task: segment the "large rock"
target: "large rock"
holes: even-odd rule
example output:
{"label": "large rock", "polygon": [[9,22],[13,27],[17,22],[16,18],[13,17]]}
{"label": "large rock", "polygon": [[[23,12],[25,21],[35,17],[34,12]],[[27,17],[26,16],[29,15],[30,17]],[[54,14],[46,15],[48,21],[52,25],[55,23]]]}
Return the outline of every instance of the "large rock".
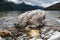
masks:
{"label": "large rock", "polygon": [[18,16],[17,27],[22,28],[27,27],[25,26],[34,28],[38,27],[42,27],[40,26],[44,25],[45,13],[45,11],[41,10],[34,10],[32,11],[28,11]]}

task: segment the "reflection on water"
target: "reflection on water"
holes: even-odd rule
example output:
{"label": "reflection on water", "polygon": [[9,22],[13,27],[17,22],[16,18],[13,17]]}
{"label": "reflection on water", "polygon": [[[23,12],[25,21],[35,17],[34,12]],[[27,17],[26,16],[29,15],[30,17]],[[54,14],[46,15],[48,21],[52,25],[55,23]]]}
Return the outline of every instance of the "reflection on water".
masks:
{"label": "reflection on water", "polygon": [[11,16],[9,17],[14,16],[12,17],[16,16],[15,17],[22,13],[22,11],[4,11],[0,12],[0,17],[4,17],[9,16],[7,17]]}
{"label": "reflection on water", "polygon": [[[3,12],[0,12],[0,30],[5,29],[7,29],[9,27],[14,27],[14,25],[13,25],[16,21],[17,20],[17,16],[23,12],[20,11],[7,11]],[[60,18],[58,18],[56,17],[60,15],[60,11],[46,11],[46,19],[53,20],[58,21],[56,20],[60,21]]]}

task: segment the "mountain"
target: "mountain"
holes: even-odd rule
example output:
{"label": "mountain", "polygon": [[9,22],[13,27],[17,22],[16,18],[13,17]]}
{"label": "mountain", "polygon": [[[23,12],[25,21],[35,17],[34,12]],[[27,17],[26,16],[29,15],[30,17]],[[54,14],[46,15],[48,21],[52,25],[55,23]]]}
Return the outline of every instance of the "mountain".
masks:
{"label": "mountain", "polygon": [[13,10],[17,10],[18,8],[18,6],[12,2],[2,1],[0,1],[0,11],[4,11]]}
{"label": "mountain", "polygon": [[35,6],[30,5],[26,4],[24,2],[20,4],[17,5],[19,6],[21,10],[30,10],[41,9],[45,9],[43,7],[35,5]]}
{"label": "mountain", "polygon": [[44,9],[44,8],[36,5],[34,6],[26,4],[23,2],[19,4],[16,4],[12,2],[3,1],[1,0],[0,3],[0,11],[21,11],[19,10],[24,11],[32,10],[39,9]]}
{"label": "mountain", "polygon": [[57,3],[53,5],[46,8],[44,9],[47,10],[60,10],[60,3]]}

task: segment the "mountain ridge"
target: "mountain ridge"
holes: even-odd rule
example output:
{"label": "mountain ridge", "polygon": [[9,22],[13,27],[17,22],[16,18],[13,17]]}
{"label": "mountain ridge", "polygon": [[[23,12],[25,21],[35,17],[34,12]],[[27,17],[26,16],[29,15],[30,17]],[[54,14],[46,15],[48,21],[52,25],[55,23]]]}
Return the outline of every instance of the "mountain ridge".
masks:
{"label": "mountain ridge", "polygon": [[2,1],[0,0],[0,11],[22,11],[20,10],[25,11],[26,11],[38,9],[44,9],[44,8],[36,5],[34,6],[26,4],[23,2],[19,4],[16,4],[12,2]]}
{"label": "mountain ridge", "polygon": [[60,3],[56,3],[56,4],[50,6],[44,9],[47,10],[60,10]]}

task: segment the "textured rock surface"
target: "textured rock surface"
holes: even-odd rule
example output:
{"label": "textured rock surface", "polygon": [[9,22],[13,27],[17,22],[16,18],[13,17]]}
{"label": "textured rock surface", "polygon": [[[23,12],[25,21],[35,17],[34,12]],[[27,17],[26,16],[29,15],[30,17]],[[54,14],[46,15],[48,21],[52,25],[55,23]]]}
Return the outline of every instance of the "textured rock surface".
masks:
{"label": "textured rock surface", "polygon": [[60,40],[60,32],[59,31],[55,31],[54,33],[53,31],[53,35],[47,40]]}
{"label": "textured rock surface", "polygon": [[18,20],[17,23],[19,28],[23,28],[27,26],[30,27],[36,28],[37,27],[42,27],[40,26],[44,25],[45,13],[45,11],[41,10],[32,10],[34,11],[29,11],[22,14],[18,16]]}

